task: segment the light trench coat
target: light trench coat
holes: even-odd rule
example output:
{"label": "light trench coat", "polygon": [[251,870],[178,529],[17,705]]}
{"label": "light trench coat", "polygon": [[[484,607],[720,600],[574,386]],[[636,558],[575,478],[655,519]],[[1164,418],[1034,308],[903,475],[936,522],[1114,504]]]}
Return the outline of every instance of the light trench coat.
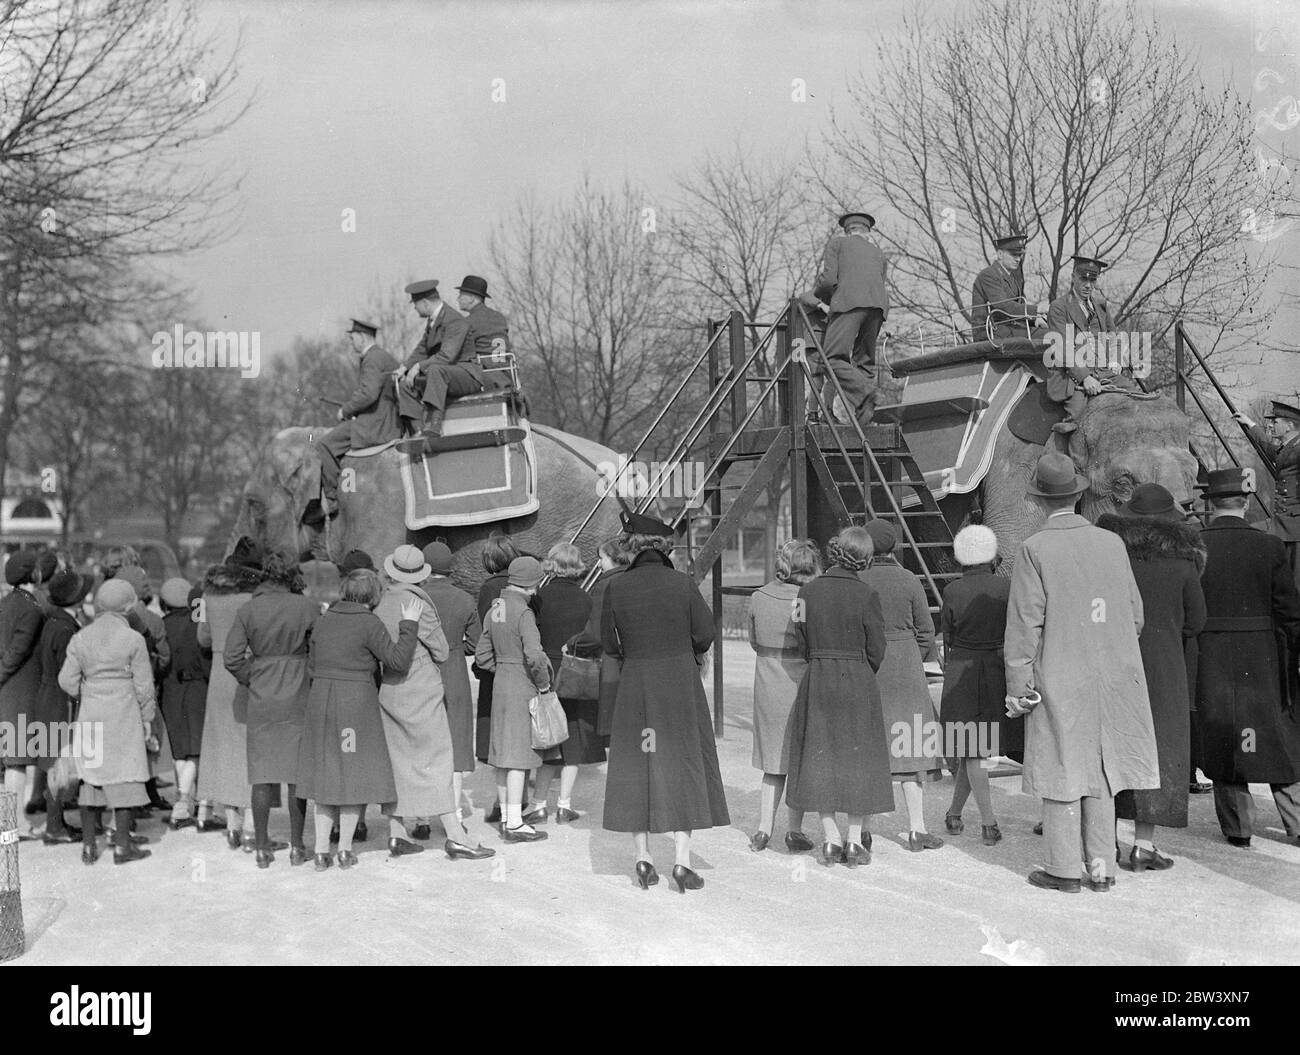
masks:
{"label": "light trench coat", "polygon": [[1004,651],[1007,694],[1020,697],[1038,690],[1043,701],[1027,715],[1023,784],[1024,793],[1055,801],[1111,796],[1122,789],[1154,789],[1160,786],[1155,736],[1139,642],[1143,619],[1142,603],[1123,541],[1074,512],[1050,517],[1044,528],[1024,541],[1012,578]]}

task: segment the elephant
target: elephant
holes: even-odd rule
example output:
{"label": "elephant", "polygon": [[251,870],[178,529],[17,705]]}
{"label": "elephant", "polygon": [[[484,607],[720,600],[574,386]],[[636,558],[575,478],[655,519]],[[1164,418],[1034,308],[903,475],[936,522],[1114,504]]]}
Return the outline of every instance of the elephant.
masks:
{"label": "elephant", "polygon": [[[1128,498],[1136,484],[1152,482],[1166,487],[1180,503],[1192,499],[1199,465],[1189,448],[1190,433],[1189,420],[1168,396],[1138,401],[1121,394],[1103,394],[1090,399],[1087,412],[1070,439],[1070,453],[1091,485],[1083,496],[1080,512],[1093,522]],[[1003,561],[1000,571],[1009,576],[1022,542],[1043,526],[1043,513],[1026,492],[1034,476],[1035,465],[1046,447],[1022,441],[1004,426],[995,442],[993,459],[978,496],[982,522],[996,532]],[[970,496],[954,496],[968,500],[965,509],[946,499],[942,505],[950,523],[955,527],[977,519],[969,504]]]}
{"label": "elephant", "polygon": [[288,427],[277,433],[244,489],[231,540],[247,535],[267,548],[289,552],[305,562],[340,559],[350,549],[364,549],[378,564],[399,545],[408,542],[421,546],[440,537],[453,551],[452,581],[475,596],[487,574],[480,563],[483,544],[490,534],[505,532],[520,550],[542,558],[554,543],[570,540],[599,499],[599,507],[575,540],[589,566],[595,560],[596,545],[621,531],[619,516],[623,503],[614,495],[600,499],[605,490],[599,470],[600,462],[618,463],[616,453],[600,444],[554,429],[533,425],[540,509],[532,514],[503,522],[461,527],[434,527],[410,532],[404,522],[405,507],[397,454],[391,450],[373,456],[377,495],[341,492],[339,516],[321,529],[303,524],[302,515],[319,493],[319,460],[313,443],[328,427]]}

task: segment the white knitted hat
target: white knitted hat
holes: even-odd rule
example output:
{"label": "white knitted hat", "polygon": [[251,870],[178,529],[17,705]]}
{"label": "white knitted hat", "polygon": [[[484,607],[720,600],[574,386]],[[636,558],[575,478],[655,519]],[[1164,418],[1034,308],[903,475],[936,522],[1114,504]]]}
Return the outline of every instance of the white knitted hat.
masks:
{"label": "white knitted hat", "polygon": [[981,525],[970,525],[959,531],[954,540],[954,556],[962,566],[972,566],[992,562],[998,554],[998,541],[994,532],[988,527]]}

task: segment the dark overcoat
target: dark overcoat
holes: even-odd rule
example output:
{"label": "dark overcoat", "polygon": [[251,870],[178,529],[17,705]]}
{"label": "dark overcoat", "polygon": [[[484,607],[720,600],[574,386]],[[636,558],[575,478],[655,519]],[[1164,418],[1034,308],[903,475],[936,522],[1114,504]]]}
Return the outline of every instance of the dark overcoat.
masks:
{"label": "dark overcoat", "polygon": [[530,700],[551,688],[552,672],[537,628],[537,618],[529,604],[530,598],[518,589],[506,585],[483,623],[483,630],[475,653],[478,666],[493,672],[493,697],[488,764],[501,769],[531,770],[541,764],[543,758],[532,746]]}
{"label": "dark overcoat", "polygon": [[618,656],[604,653],[601,648],[601,629],[603,618],[603,602],[609,583],[626,569],[622,567],[617,567],[609,571],[602,572],[593,585],[590,593],[592,604],[587,625],[573,640],[573,648],[580,655],[600,657],[599,690],[596,729],[598,735],[607,739],[611,732],[613,710],[621,667],[621,661]]}
{"label": "dark overcoat", "polygon": [[251,784],[296,784],[309,681],[307,671],[308,645],[314,624],[321,613],[317,602],[281,586],[265,583],[258,586],[251,600],[238,610],[222,651],[224,666],[248,692],[247,713],[247,745],[248,777]]}
{"label": "dark overcoat", "polygon": [[993,313],[993,334],[1000,337],[1027,336],[1026,324],[1008,321],[1008,316],[1019,319],[1025,316],[1027,311],[1024,288],[1024,275],[1021,266],[1008,272],[999,261],[995,261],[977,274],[971,293],[971,307],[974,341],[988,340],[988,318]]}
{"label": "dark overcoat", "polygon": [[[1011,579],[995,575],[988,564],[965,569],[961,578],[950,582],[944,590],[940,621],[945,648],[943,685],[939,717],[945,728],[945,744],[952,746],[953,758],[968,758],[1002,754],[1021,762],[1024,751],[1024,718],[1007,718],[1005,712],[1006,685],[1003,652]],[[973,740],[968,723],[975,723]],[[950,731],[956,723],[961,732]],[[979,735],[985,729],[983,745]]]}
{"label": "dark overcoat", "polygon": [[1274,515],[1271,525],[1273,533],[1287,542],[1300,543],[1300,436],[1294,437],[1284,444],[1275,439],[1259,426],[1254,426],[1249,431],[1273,457],[1277,475],[1273,503]]}
{"label": "dark overcoat", "polygon": [[[592,599],[577,580],[556,578],[547,583],[538,592],[540,615],[538,623],[543,647],[557,676],[561,665],[563,645],[586,627],[592,608]],[[563,763],[567,765],[599,764],[605,761],[604,740],[597,735],[598,701],[561,698],[569,728],[569,737],[560,747]]]}
{"label": "dark overcoat", "polygon": [[211,650],[202,648],[198,642],[197,625],[189,608],[170,611],[162,617],[171,655],[170,665],[162,682],[161,708],[173,755],[177,759],[194,758],[200,756],[212,655]]}
{"label": "dark overcoat", "polygon": [[311,682],[297,768],[297,795],[325,805],[395,804],[397,793],[380,710],[378,686],[383,673],[401,675],[409,670],[417,643],[418,625],[414,620],[400,620],[398,641],[392,640],[382,620],[363,604],[338,600],[318,618],[311,634],[309,667]]}
{"label": "dark overcoat", "polygon": [[1142,601],[1144,621],[1139,640],[1155,731],[1160,780],[1159,789],[1123,791],[1116,796],[1117,817],[1170,827],[1187,827],[1190,768],[1192,698],[1188,675],[1191,654],[1207,617],[1200,576],[1205,560],[1205,549],[1196,526],[1147,518],[1126,518],[1108,514],[1100,518],[1097,525],[1116,532],[1124,540]]}
{"label": "dark overcoat", "polygon": [[808,812],[844,812],[852,817],[894,810],[889,743],[875,672],[882,666],[887,644],[879,596],[852,572],[837,566],[800,588],[803,620],[796,620],[802,651],[808,663],[791,712],[787,734],[789,763],[786,790],[787,804],[793,809]]}
{"label": "dark overcoat", "polygon": [[[485,670],[475,662],[473,669],[475,676],[479,679],[476,706],[475,755],[478,761],[487,762],[490,747],[493,686],[493,671]],[[489,576],[480,587],[477,602],[477,613],[479,618],[480,634],[492,605],[508,583],[508,575],[504,572]],[[477,648],[478,638],[472,644]]]}
{"label": "dark overcoat", "polygon": [[447,718],[453,745],[453,765],[456,772],[466,773],[474,771],[475,699],[471,687],[466,658],[476,648],[482,629],[475,599],[444,576],[432,576],[420,584],[436,610],[448,647],[448,658],[438,665],[442,676]]}
{"label": "dark overcoat", "polygon": [[714,642],[713,615],[689,577],[673,569],[667,557],[651,549],[639,554],[627,570],[607,585],[602,610],[602,646],[607,653],[622,656],[623,663],[614,705],[603,825],[606,830],[629,832],[691,831],[730,823],[706,693],[701,684],[699,659]]}
{"label": "dark overcoat", "polygon": [[[53,724],[72,721],[76,702],[58,685],[58,676],[65,660],[68,644],[80,627],[75,617],[62,608],[49,608],[42,628],[38,649],[40,669],[40,685],[34,710],[35,720],[49,728]],[[47,750],[35,760],[40,768],[49,770],[58,755],[59,743],[56,738],[46,735]]]}
{"label": "dark overcoat", "polygon": [[1211,780],[1237,784],[1255,782],[1287,784],[1300,780],[1300,693],[1296,693],[1296,658],[1300,645],[1300,601],[1281,539],[1257,530],[1238,517],[1220,516],[1211,521],[1202,532],[1208,558],[1202,580],[1208,616],[1198,642],[1196,704],[1201,768]]}
{"label": "dark overcoat", "polygon": [[12,752],[3,759],[13,765],[24,766],[38,761],[25,755],[28,738],[16,735],[21,717],[31,722],[40,688],[41,671],[38,647],[46,614],[39,601],[25,589],[18,587],[0,601],[0,719],[14,731],[9,737],[0,737],[0,744],[12,743]]}
{"label": "dark overcoat", "polygon": [[377,345],[371,345],[360,358],[358,385],[341,407],[341,416],[344,421],[351,420],[350,440],[353,451],[386,443],[401,435],[401,430],[395,381],[392,375],[399,365],[393,357]]}

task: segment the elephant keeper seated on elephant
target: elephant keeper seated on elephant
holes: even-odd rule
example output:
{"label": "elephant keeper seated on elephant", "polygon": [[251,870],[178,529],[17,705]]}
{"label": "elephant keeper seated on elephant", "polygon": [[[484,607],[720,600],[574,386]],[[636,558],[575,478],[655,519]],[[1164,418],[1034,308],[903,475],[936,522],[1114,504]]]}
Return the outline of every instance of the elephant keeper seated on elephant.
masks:
{"label": "elephant keeper seated on elephant", "polygon": [[[1065,418],[1053,426],[1055,433],[1068,435],[1076,430],[1087,406],[1087,400],[1106,390],[1137,390],[1128,363],[1107,365],[1109,337],[1115,330],[1104,296],[1095,285],[1101,271],[1109,265],[1093,256],[1075,255],[1070,289],[1051,303],[1047,313],[1047,334],[1053,342],[1043,358],[1049,368],[1046,380],[1048,398],[1064,406]],[[1083,356],[1076,340],[1078,334],[1096,334],[1096,340],[1082,342],[1084,347],[1093,351]]]}
{"label": "elephant keeper seated on elephant", "polygon": [[322,507],[327,516],[336,515],[341,458],[351,450],[381,445],[401,436],[396,395],[391,376],[397,365],[395,359],[375,343],[378,326],[354,318],[348,331],[354,352],[359,356],[359,384],[338,410],[339,424],[317,442],[321,468]]}

